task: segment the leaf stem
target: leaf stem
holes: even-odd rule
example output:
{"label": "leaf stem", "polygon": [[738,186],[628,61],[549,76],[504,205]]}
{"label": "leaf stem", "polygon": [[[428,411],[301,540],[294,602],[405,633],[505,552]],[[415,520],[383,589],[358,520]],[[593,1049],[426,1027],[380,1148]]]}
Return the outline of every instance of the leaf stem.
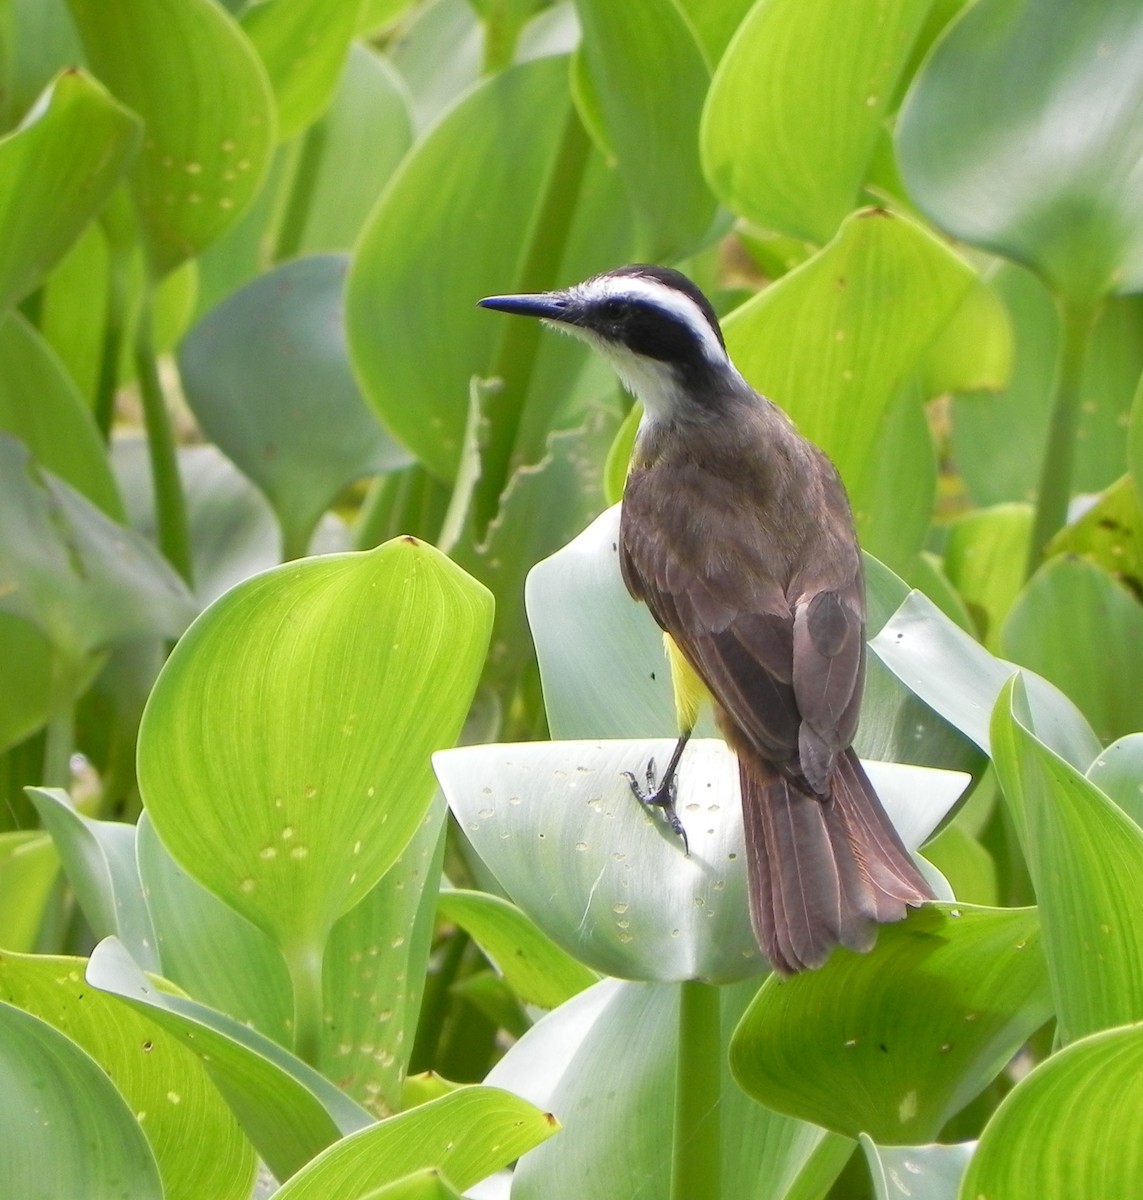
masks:
{"label": "leaf stem", "polygon": [[316,1069],[320,1069],[324,1016],[323,955],[321,946],[317,941],[296,946],[286,951],[286,958],[293,990],[294,1008],[294,1053],[301,1059]]}
{"label": "leaf stem", "polygon": [[114,419],[115,401],[119,379],[119,365],[124,336],[129,286],[128,280],[129,256],[114,240],[108,238],[107,301],[95,399],[95,415],[98,426],[105,441],[109,440]]}
{"label": "leaf stem", "polygon": [[172,426],[160,380],[153,342],[153,288],[147,285],[142,294],[134,351],[134,357],[147,436],[154,492],[154,500],[160,550],[189,585],[193,588],[193,576],[185,501],[179,473]]}
{"label": "leaf stem", "polygon": [[1076,438],[1087,349],[1097,310],[1097,305],[1077,305],[1063,299],[1060,303],[1060,343],[1057,360],[1051,418],[1038,495],[1036,514],[1030,542],[1026,575],[1031,576],[1041,563],[1046,546],[1054,534],[1065,525],[1071,492]]}
{"label": "leaf stem", "polygon": [[685,981],[680,986],[679,1031],[675,1086],[675,1105],[670,1200],[718,1200],[721,1196],[721,1140],[720,1121],[722,1049],[720,1032],[721,1000],[719,988],[697,981]]}

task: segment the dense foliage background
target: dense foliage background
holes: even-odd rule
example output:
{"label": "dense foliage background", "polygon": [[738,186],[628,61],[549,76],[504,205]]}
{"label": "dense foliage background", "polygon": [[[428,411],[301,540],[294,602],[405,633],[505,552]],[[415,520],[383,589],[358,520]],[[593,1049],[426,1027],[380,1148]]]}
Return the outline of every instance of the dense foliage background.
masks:
{"label": "dense foliage background", "polygon": [[[14,1197],[419,1197],[927,1198],[1128,1196],[1143,1171],[1143,516],[1143,13],[1136,0],[264,0],[0,0],[0,1147],[0,1193]],[[607,371],[570,340],[474,308],[482,294],[549,289],[630,260],[680,265],[715,298],[735,362],[838,462],[869,559],[871,666],[859,746],[910,846],[922,844],[941,902],[882,932],[877,949],[788,982],[766,977],[750,938],[727,753],[700,741],[686,759],[680,810],[691,831],[691,859],[633,803],[618,773],[662,752],[673,725],[656,629],[617,583],[611,540],[636,414]]]}

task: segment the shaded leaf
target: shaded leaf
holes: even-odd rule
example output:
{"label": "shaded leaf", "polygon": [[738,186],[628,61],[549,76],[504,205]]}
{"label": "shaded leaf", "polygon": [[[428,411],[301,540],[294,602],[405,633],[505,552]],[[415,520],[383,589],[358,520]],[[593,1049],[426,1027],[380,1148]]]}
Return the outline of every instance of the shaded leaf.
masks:
{"label": "shaded leaf", "polygon": [[879,1146],[863,1133],[859,1138],[872,1176],[876,1200],[910,1200],[922,1193],[927,1200],[957,1200],[961,1180],[976,1147],[974,1142],[951,1145],[933,1144],[921,1146]]}
{"label": "shaded leaf", "polygon": [[50,838],[40,831],[13,831],[0,833],[0,946],[15,952],[29,952],[36,947],[38,933],[44,918],[47,902],[59,870],[59,859]]}
{"label": "shaded leaf", "polygon": [[1120,739],[1105,749],[1093,762],[1086,776],[1106,795],[1117,803],[1137,825],[1143,826],[1143,733],[1136,733]]}

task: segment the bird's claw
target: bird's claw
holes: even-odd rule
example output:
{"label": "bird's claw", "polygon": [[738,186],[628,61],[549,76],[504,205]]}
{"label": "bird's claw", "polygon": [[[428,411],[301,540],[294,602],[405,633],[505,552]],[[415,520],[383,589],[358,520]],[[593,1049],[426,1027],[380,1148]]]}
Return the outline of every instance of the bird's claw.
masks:
{"label": "bird's claw", "polygon": [[684,852],[689,857],[689,843],[685,829],[676,811],[677,785],[677,776],[673,774],[661,784],[658,783],[654,758],[648,760],[645,776],[646,789],[641,788],[633,772],[627,771],[622,772],[622,776],[626,779],[633,794],[644,806],[661,808],[670,827],[683,840]]}

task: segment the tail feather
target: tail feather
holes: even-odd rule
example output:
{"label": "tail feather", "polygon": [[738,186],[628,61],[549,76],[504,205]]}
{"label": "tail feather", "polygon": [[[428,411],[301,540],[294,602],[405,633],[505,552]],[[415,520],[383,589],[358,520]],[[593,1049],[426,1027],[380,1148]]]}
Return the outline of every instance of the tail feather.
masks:
{"label": "tail feather", "polygon": [[746,842],[752,921],[759,943],[775,969],[787,975],[822,965],[836,944],[861,952],[872,949],[878,924],[902,919],[906,908],[932,898],[932,894],[889,821],[852,749],[839,759],[831,797],[823,800],[798,789],[788,778],[760,758],[740,752],[740,774]]}

